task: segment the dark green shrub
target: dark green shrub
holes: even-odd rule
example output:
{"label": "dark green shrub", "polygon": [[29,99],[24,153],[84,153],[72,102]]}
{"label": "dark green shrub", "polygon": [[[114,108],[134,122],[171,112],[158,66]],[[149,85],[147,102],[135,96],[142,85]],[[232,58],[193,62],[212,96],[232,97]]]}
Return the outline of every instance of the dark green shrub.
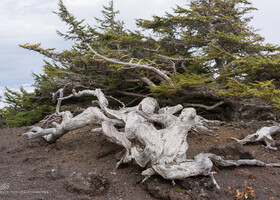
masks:
{"label": "dark green shrub", "polygon": [[11,89],[6,88],[4,95],[5,100],[3,101],[8,105],[1,109],[0,110],[0,115],[2,119],[2,126],[13,127],[17,127],[29,125],[36,123],[43,119],[45,115],[49,113],[54,110],[54,107],[49,105],[51,104],[46,101],[42,101],[36,97],[36,93],[32,92],[30,93],[23,89],[21,86],[19,92],[10,90]]}

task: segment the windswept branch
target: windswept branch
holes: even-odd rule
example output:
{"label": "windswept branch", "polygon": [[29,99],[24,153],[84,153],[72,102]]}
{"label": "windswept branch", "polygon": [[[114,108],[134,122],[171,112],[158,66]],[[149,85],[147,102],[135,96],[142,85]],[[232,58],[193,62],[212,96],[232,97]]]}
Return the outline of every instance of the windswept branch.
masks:
{"label": "windswept branch", "polygon": [[40,44],[31,45],[27,44],[23,44],[25,45],[19,45],[20,47],[37,52],[43,55],[48,58],[52,59],[53,61],[61,63],[63,65],[71,67],[75,67],[76,66],[72,63],[68,61],[62,56],[61,56],[58,54],[53,52],[53,49],[50,50],[50,49],[45,50],[41,48],[40,49]]}
{"label": "windswept branch", "polygon": [[128,66],[135,68],[143,69],[154,72],[156,74],[163,78],[169,85],[173,85],[172,81],[171,80],[165,72],[161,71],[161,70],[151,66],[147,65],[140,64],[138,63],[126,62],[111,58],[109,58],[105,56],[100,54],[91,47],[89,43],[84,39],[82,38],[85,43],[90,50],[95,54],[95,56],[99,57],[108,62],[110,62],[116,64]]}
{"label": "windswept branch", "polygon": [[144,76],[141,76],[132,72],[127,72],[129,71],[125,72],[129,75],[134,77],[145,83],[149,86],[154,87],[156,87],[156,85],[148,78]]}

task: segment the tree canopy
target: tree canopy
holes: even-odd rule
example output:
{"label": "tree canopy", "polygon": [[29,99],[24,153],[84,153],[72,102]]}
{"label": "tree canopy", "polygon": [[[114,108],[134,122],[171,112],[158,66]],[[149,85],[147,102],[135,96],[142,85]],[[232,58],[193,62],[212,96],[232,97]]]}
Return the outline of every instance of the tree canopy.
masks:
{"label": "tree canopy", "polygon": [[[43,49],[40,44],[24,44],[20,47],[37,52],[51,59],[52,62],[45,62],[42,74],[33,74],[35,81],[35,97],[51,100],[50,94],[62,87],[70,92],[73,88],[80,89],[90,89],[101,88],[106,95],[116,97],[128,105],[139,102],[143,97],[156,96],[162,104],[174,104],[181,103],[186,106],[191,105],[199,108],[201,113],[212,113],[211,118],[230,120],[240,119],[241,115],[245,118],[255,114],[271,111],[275,108],[280,108],[279,84],[280,46],[269,44],[264,44],[264,40],[250,24],[251,19],[250,12],[256,9],[249,0],[191,0],[185,7],[175,6],[172,13],[167,13],[163,16],[153,16],[152,20],[138,19],[136,22],[139,27],[145,30],[149,30],[153,33],[148,35],[144,32],[125,29],[125,24],[117,19],[118,12],[114,7],[114,1],[110,0],[108,6],[103,6],[103,19],[95,18],[97,24],[93,27],[80,20],[76,19],[67,9],[62,0],[59,0],[59,9],[56,13],[60,19],[69,26],[69,30],[65,33],[58,32],[59,36],[76,42],[71,49],[57,52],[53,48]],[[1,110],[3,117],[8,107]],[[12,91],[7,90],[6,99],[7,99]]]}

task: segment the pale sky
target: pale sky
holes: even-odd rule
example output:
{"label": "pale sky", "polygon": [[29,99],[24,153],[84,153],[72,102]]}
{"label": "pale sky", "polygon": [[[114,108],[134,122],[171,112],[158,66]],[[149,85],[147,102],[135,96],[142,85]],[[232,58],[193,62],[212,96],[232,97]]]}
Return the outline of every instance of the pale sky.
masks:
{"label": "pale sky", "polygon": [[[45,1],[39,0],[0,0],[0,95],[3,91],[4,86],[11,88],[18,88],[21,84],[30,90],[28,86],[34,82],[30,72],[40,73],[42,68],[44,57],[36,53],[18,47],[19,44],[32,43],[30,44],[41,43],[44,48],[57,48],[57,50],[69,49],[72,46],[70,42],[65,41],[56,34],[56,30],[65,31],[67,28],[52,11],[58,11],[58,0],[49,0]],[[165,11],[170,12],[172,7],[179,5],[183,6],[187,4],[189,0],[115,0],[116,9],[120,10],[119,19],[125,22],[126,28],[131,29],[135,29],[135,19],[141,18],[146,19],[150,19],[153,14],[159,15],[163,15]],[[279,24],[280,16],[280,0],[251,0],[254,6],[259,10],[252,12],[253,19],[252,24],[254,27],[260,29],[259,33],[266,38],[266,42],[280,45],[280,28]],[[101,17],[102,5],[107,5],[110,0],[64,0],[65,3],[69,10],[79,19],[85,18],[87,23],[94,24],[94,17]]]}

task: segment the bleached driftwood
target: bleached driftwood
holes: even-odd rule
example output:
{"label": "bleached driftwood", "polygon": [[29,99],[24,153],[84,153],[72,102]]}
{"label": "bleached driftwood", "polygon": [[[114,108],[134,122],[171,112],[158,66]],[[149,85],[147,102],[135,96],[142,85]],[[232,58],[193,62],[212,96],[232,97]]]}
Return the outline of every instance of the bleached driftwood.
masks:
{"label": "bleached driftwood", "polygon": [[[224,160],[220,157],[213,154],[201,153],[194,157],[194,159],[187,159],[186,155],[188,148],[187,138],[188,134],[191,129],[204,130],[209,130],[207,123],[211,122],[197,115],[195,108],[185,108],[181,105],[170,107],[160,108],[157,102],[154,98],[148,97],[142,100],[137,106],[129,108],[123,108],[119,110],[115,110],[108,108],[108,102],[105,96],[99,89],[92,91],[83,91],[79,92],[73,91],[73,94],[67,97],[63,97],[61,90],[58,106],[59,108],[62,100],[76,96],[90,95],[98,97],[96,102],[99,107],[91,107],[75,117],[69,111],[63,112],[56,111],[63,119],[61,124],[53,123],[54,128],[44,129],[37,127],[32,128],[30,132],[23,134],[31,138],[43,136],[48,142],[54,142],[60,137],[69,131],[91,124],[101,124],[101,128],[94,129],[94,131],[102,131],[107,138],[112,142],[122,146],[126,149],[126,153],[116,165],[114,172],[121,163],[127,163],[133,160],[141,167],[146,168],[141,174],[146,177],[142,180],[144,181],[154,174],[158,174],[167,179],[173,180],[182,179],[193,176],[202,175],[211,177],[215,185],[220,188],[214,178],[214,173],[210,171],[214,165],[226,167],[229,166],[252,165],[261,166],[273,166],[280,167],[279,163],[271,164],[266,164],[258,160]],[[178,117],[173,114],[182,111]],[[279,129],[274,128],[269,132],[274,132]],[[120,127],[124,127],[124,131],[119,131]]]}
{"label": "bleached driftwood", "polygon": [[[103,121],[111,122],[115,125],[121,126],[123,127],[127,120],[128,113],[136,110],[140,108],[147,113],[153,113],[158,111],[159,107],[158,103],[154,98],[148,97],[144,99],[140,102],[138,106],[127,108],[123,108],[119,110],[113,110],[108,108],[108,101],[104,94],[100,89],[92,90],[84,90],[77,93],[73,88],[72,94],[63,98],[63,89],[61,89],[52,95],[55,100],[57,95],[59,95],[55,115],[63,118],[61,124],[54,122],[52,124],[54,128],[43,129],[40,127],[33,127],[29,132],[22,134],[30,139],[37,137],[43,137],[47,142],[52,143],[68,132],[91,124],[97,124],[101,125]],[[98,100],[93,102],[98,104],[100,108],[96,107],[90,107],[80,114],[74,117],[69,111],[64,112],[60,112],[61,101],[74,97],[80,97],[82,96],[95,96]]]}
{"label": "bleached driftwood", "polygon": [[181,161],[183,162],[159,163],[154,165],[141,173],[146,177],[144,181],[152,175],[157,174],[161,175],[164,179],[174,180],[178,179],[181,180],[188,177],[196,176],[201,175],[206,176],[210,176],[215,186],[219,189],[221,189],[214,178],[215,172],[210,172],[214,164],[217,166],[228,167],[233,166],[248,165],[266,167],[270,166],[271,167],[280,167],[280,163],[275,163],[267,164],[258,160],[254,159],[250,160],[251,159],[235,160],[225,160],[220,157],[213,154],[207,153],[200,153],[192,159]]}
{"label": "bleached driftwood", "polygon": [[63,118],[61,124],[54,122],[52,124],[54,128],[43,129],[37,126],[32,128],[29,132],[22,134],[28,138],[43,137],[47,142],[52,143],[65,134],[70,131],[92,124],[100,124],[104,121],[110,121],[115,124],[124,124],[120,120],[108,118],[102,111],[102,110],[96,107],[90,107],[80,114],[74,117],[71,112],[67,111],[63,112],[59,112],[62,100],[68,99],[74,96],[76,97],[87,96],[94,96],[98,98],[98,103],[104,107],[108,107],[108,101],[105,96],[103,92],[99,89],[93,90],[85,90],[77,93],[74,89],[71,95],[63,97],[63,89],[61,89],[52,95],[55,100],[57,93],[59,96],[55,114]]}
{"label": "bleached driftwood", "polygon": [[[117,165],[117,166],[122,162],[129,162],[133,160],[142,167],[150,166],[141,173],[145,177],[142,182],[146,181],[151,175],[158,174],[166,179],[175,180],[199,175],[210,176],[217,188],[220,188],[214,178],[214,173],[211,171],[213,164],[224,167],[245,165],[268,166],[280,167],[279,163],[271,164],[266,164],[258,160],[252,159],[254,160],[224,160],[220,157],[213,154],[206,154],[202,153],[196,156],[193,160],[189,159],[186,159],[188,144],[186,140],[189,130],[195,125],[197,118],[195,109],[191,108],[184,108],[179,117],[177,117],[171,114],[154,114],[148,115],[141,111],[137,111],[132,114],[130,119],[134,122],[130,123],[126,126],[126,132],[118,132],[114,128],[114,135],[127,135],[125,138],[129,140],[129,145],[126,146],[127,152]],[[149,122],[154,122],[161,123],[164,128],[158,130]],[[108,128],[104,133],[106,135],[113,134],[107,132]]]}
{"label": "bleached driftwood", "polygon": [[263,142],[266,144],[266,148],[268,148],[272,150],[277,150],[276,146],[275,148],[276,142],[272,137],[274,135],[278,133],[280,133],[280,127],[278,126],[272,126],[270,127],[263,127],[256,132],[256,133],[249,135],[244,138],[240,140],[236,138],[232,137],[231,139],[235,140],[236,141],[241,144],[244,144],[254,142]]}
{"label": "bleached driftwood", "polygon": [[99,108],[95,107],[88,107],[84,112],[80,114],[75,117],[68,111],[59,113],[61,114],[58,115],[63,117],[61,125],[55,122],[51,124],[55,127],[53,128],[43,129],[39,127],[34,127],[30,130],[31,131],[23,134],[23,135],[28,137],[29,139],[37,137],[43,137],[47,142],[52,143],[65,134],[70,131],[73,130],[92,124],[100,124],[104,121],[109,121],[115,124],[122,124],[122,122],[118,120],[114,119],[111,119],[104,115],[102,111]]}

